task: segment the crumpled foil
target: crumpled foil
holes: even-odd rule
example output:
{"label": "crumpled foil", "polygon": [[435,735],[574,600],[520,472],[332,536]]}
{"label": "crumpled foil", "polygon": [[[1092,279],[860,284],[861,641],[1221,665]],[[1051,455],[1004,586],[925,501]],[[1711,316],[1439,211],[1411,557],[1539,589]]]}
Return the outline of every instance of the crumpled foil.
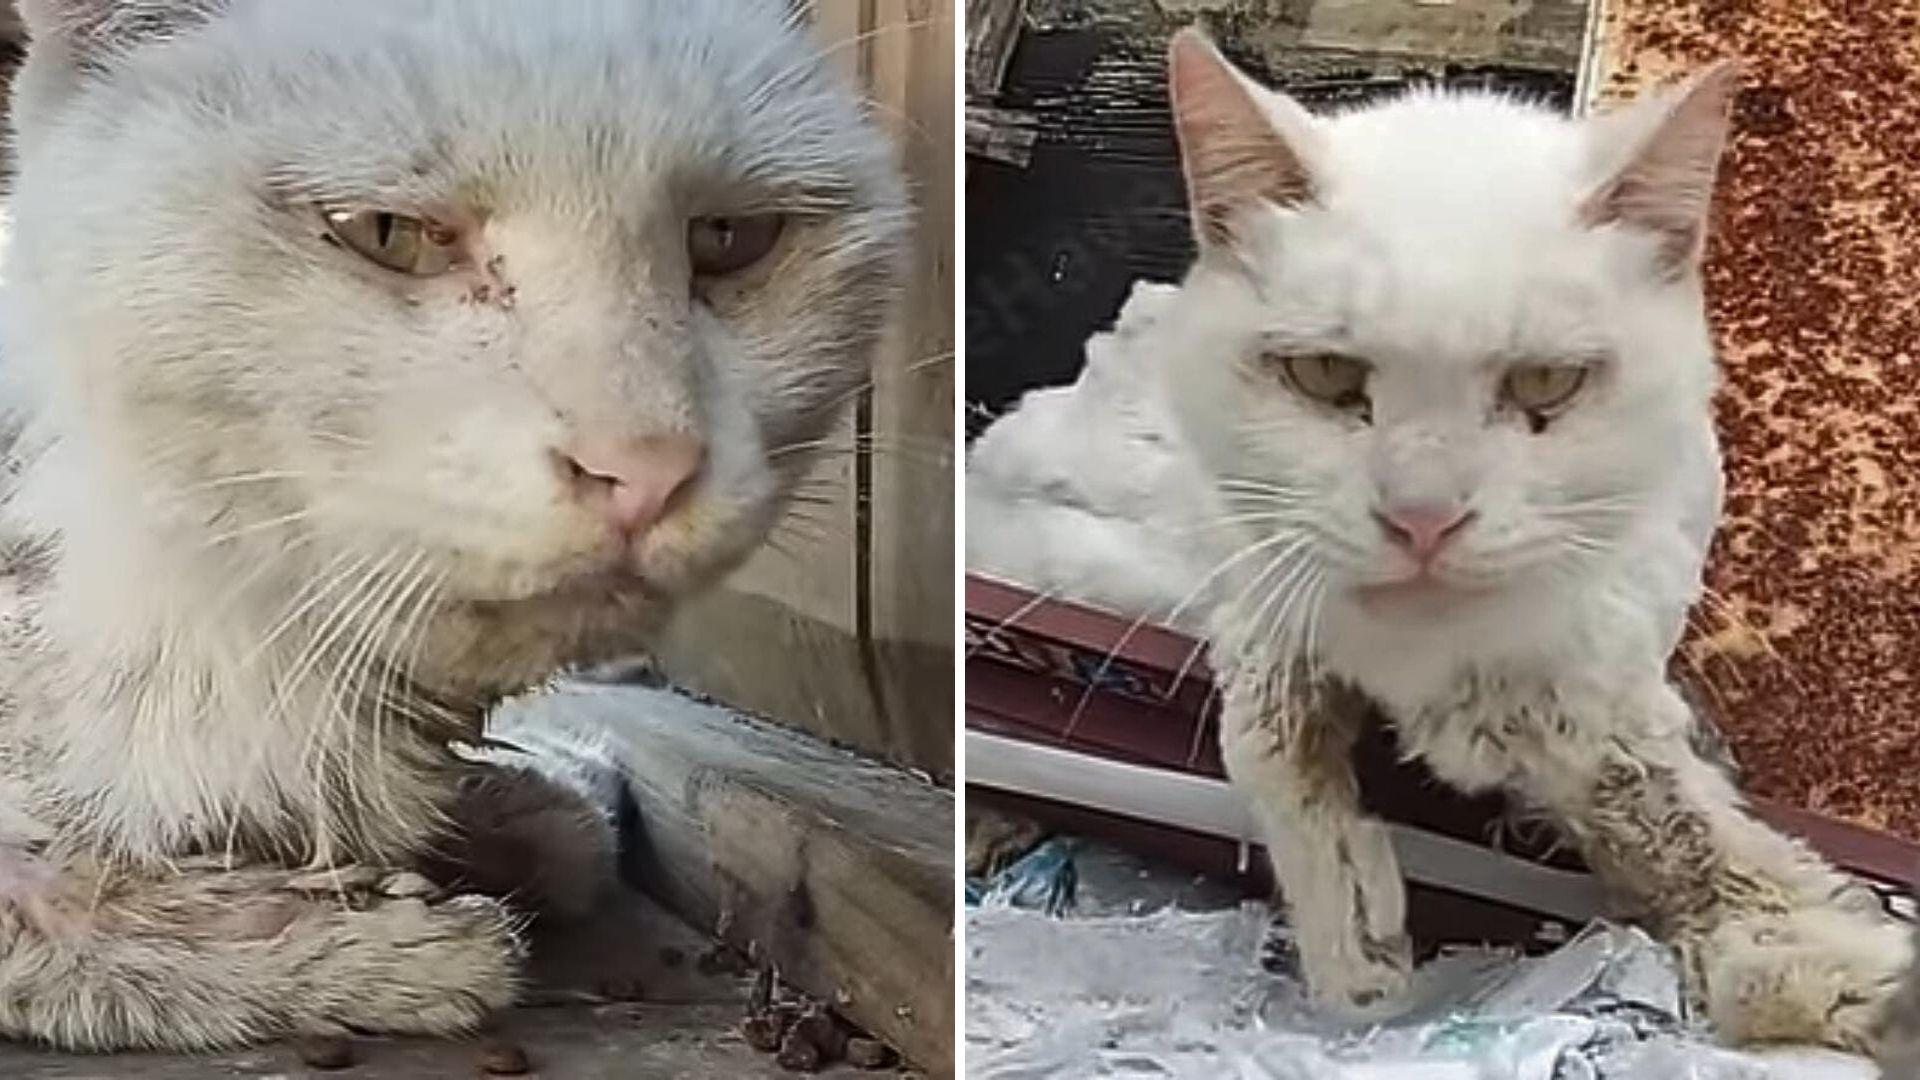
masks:
{"label": "crumpled foil", "polygon": [[1552,954],[1530,958],[1495,949],[1455,949],[1422,966],[1392,1015],[1363,1024],[1332,1017],[1309,1002],[1300,979],[1261,964],[1279,934],[1265,905],[1198,913],[1168,909],[1150,915],[1055,918],[1019,906],[989,905],[968,910],[966,1030],[968,1075],[983,1080],[1069,1080],[1114,1077],[1214,1080],[1875,1080],[1877,1073],[1864,1059],[1813,1050],[1748,1053],[1717,1047],[1686,1014],[1672,952],[1636,929],[1596,921]]}

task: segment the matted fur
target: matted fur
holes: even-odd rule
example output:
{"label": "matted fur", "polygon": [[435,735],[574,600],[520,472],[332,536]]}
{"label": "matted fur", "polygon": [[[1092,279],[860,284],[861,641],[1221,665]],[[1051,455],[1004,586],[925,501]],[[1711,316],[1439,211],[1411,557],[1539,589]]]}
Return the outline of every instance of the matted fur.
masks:
{"label": "matted fur", "polygon": [[[1729,779],[1695,753],[1692,716],[1665,671],[1694,600],[1721,493],[1710,401],[1716,374],[1696,266],[1735,79],[1725,66],[1606,118],[1580,122],[1497,96],[1426,91],[1319,119],[1243,79],[1196,74],[1225,63],[1195,34],[1174,43],[1175,96],[1203,251],[1135,347],[1157,361],[1179,439],[1219,500],[1211,640],[1225,689],[1222,734],[1227,771],[1256,808],[1298,932],[1307,978],[1322,997],[1360,1007],[1396,993],[1408,975],[1403,886],[1384,827],[1361,808],[1349,760],[1355,692],[1384,709],[1406,751],[1463,791],[1503,790],[1558,824],[1632,911],[1680,947],[1695,998],[1729,1041],[1815,1040],[1857,1050],[1872,1047],[1876,1015],[1910,954],[1906,932],[1809,850],[1750,817]],[[1365,401],[1332,408],[1289,386],[1283,359],[1328,354],[1366,364]],[[1587,364],[1582,388],[1551,415],[1514,406],[1500,388],[1516,364]],[[1407,506],[1464,514],[1424,570],[1382,516]],[[1284,206],[1233,146],[1268,146],[1286,142]]]}
{"label": "matted fur", "polygon": [[[12,432],[3,526],[13,583],[0,645],[0,1033],[86,1048],[214,1046],[291,1033],[463,1030],[513,996],[515,918],[494,901],[425,890],[408,868],[441,847],[517,851],[598,842],[603,823],[562,796],[528,797],[516,772],[481,774],[447,744],[474,736],[489,701],[560,669],[632,653],[680,597],[733,566],[759,543],[865,369],[904,256],[905,201],[889,145],[778,0],[231,0],[29,0],[31,47],[15,101],[19,170],[0,319]],[[573,499],[553,455],[575,440],[664,433],[704,444],[705,465],[687,498],[637,542],[616,552],[594,511]],[[320,207],[388,209],[460,222],[479,256],[438,279],[402,279],[325,240]],[[695,284],[685,254],[688,219],[772,212],[789,221],[773,254],[738,276]],[[460,791],[493,837],[524,821],[538,841],[450,834]],[[544,884],[577,892],[598,862],[589,850]]]}

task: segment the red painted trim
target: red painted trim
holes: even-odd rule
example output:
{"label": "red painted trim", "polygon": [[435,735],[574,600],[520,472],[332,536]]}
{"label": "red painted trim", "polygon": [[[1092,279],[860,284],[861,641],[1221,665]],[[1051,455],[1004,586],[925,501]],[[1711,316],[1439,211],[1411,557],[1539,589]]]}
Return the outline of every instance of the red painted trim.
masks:
{"label": "red painted trim", "polygon": [[[1215,735],[1211,675],[1194,639],[1165,627],[1141,624],[1077,603],[1047,599],[1009,583],[969,574],[967,580],[966,723],[974,729],[1077,749],[1097,756],[1216,777],[1223,776]],[[1362,744],[1356,765],[1370,806],[1388,819],[1464,839],[1484,840],[1498,828],[1501,803],[1496,799],[1468,799],[1438,784],[1424,770],[1401,763],[1389,737]],[[1920,844],[1810,811],[1765,800],[1752,801],[1753,813],[1776,827],[1799,836],[1845,870],[1884,882],[1905,885],[1920,877]]]}

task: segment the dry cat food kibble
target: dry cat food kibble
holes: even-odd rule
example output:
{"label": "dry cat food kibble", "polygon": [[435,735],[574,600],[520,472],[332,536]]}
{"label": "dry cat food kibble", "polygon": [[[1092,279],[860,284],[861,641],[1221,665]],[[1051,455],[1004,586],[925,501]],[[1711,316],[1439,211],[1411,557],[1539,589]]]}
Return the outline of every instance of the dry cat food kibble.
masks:
{"label": "dry cat food kibble", "polygon": [[356,1062],[353,1045],[349,1039],[337,1037],[303,1039],[297,1044],[296,1051],[302,1063],[312,1069],[323,1071],[336,1071],[351,1068]]}
{"label": "dry cat food kibble", "polygon": [[879,1040],[868,1038],[852,1038],[847,1041],[845,1059],[849,1064],[862,1069],[884,1069],[895,1063],[895,1054],[891,1048]]}
{"label": "dry cat food kibble", "polygon": [[746,1042],[756,1050],[765,1053],[774,1053],[779,1049],[786,1030],[777,1016],[771,1013],[747,1017],[741,1024],[741,1033]]}
{"label": "dry cat food kibble", "polygon": [[735,976],[744,974],[752,969],[749,961],[742,954],[722,943],[717,943],[697,958],[696,967],[699,973],[705,975],[722,975]]}
{"label": "dry cat food kibble", "polygon": [[844,1061],[861,1068],[880,1068],[892,1064],[896,1058],[891,1048],[853,1028],[826,1004],[796,997],[790,988],[779,987],[771,968],[763,968],[750,994],[746,1016],[739,1029],[744,1040],[758,1051],[774,1054],[777,1065],[792,1071],[811,1072]]}
{"label": "dry cat food kibble", "polygon": [[329,1071],[343,1070],[352,1067],[356,1061],[352,1043],[344,1038],[327,1037],[303,1040],[297,1046],[297,1055],[303,1064],[316,1070]]}
{"label": "dry cat food kibble", "polygon": [[644,986],[639,980],[625,977],[603,980],[598,986],[598,994],[609,1002],[627,1003],[641,1001],[644,996]]}
{"label": "dry cat food kibble", "polygon": [[530,1072],[531,1065],[527,1052],[518,1044],[502,1040],[492,1040],[483,1047],[480,1059],[480,1071],[487,1076],[523,1076]]}
{"label": "dry cat food kibble", "polygon": [[791,1034],[804,1039],[815,1047],[824,1061],[831,1062],[844,1059],[846,1051],[848,1032],[845,1026],[823,1006],[815,1005],[806,1010],[795,1022]]}
{"label": "dry cat food kibble", "polygon": [[820,1049],[797,1026],[788,1032],[781,1044],[775,1060],[782,1068],[800,1072],[815,1072],[826,1062]]}

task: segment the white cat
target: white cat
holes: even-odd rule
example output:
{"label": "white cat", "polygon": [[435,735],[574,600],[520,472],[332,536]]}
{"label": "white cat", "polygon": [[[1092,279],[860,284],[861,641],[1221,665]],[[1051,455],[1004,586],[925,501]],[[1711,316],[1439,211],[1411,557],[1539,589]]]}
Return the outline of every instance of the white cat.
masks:
{"label": "white cat", "polygon": [[1463,791],[1501,790],[1557,823],[1629,908],[1681,948],[1692,992],[1724,1039],[1820,1041],[1855,1050],[1872,1046],[1876,1016],[1911,951],[1904,931],[1809,850],[1749,817],[1729,779],[1693,751],[1694,718],[1664,672],[1692,603],[1719,508],[1720,476],[1709,401],[1717,378],[1697,269],[1736,76],[1726,65],[1616,112],[1580,122],[1498,96],[1425,92],[1325,117],[1253,84],[1191,30],[1172,44],[1171,89],[1201,254],[1180,288],[1129,347],[1155,363],[1174,432],[1218,494],[1206,584],[1210,643],[1224,689],[1223,750],[1231,779],[1254,803],[1316,993],[1340,1005],[1369,1006],[1400,991],[1409,970],[1402,883],[1384,826],[1361,808],[1348,753],[1360,718],[1354,690],[1386,712],[1405,750]]}
{"label": "white cat", "polygon": [[[489,898],[444,895],[409,869],[463,851],[568,849],[596,827],[590,808],[558,809],[525,769],[478,769],[448,748],[475,735],[489,702],[563,668],[632,654],[679,597],[734,565],[760,542],[821,436],[860,383],[902,268],[907,212],[892,149],[779,0],[24,0],[32,43],[14,100],[19,164],[0,330],[15,426],[1,520],[13,590],[0,637],[0,1034],[87,1048],[216,1046],[292,1033],[465,1030],[514,996],[517,917]],[[542,834],[499,845],[473,833],[519,823]],[[503,868],[469,867],[467,884],[496,880]]]}
{"label": "white cat", "polygon": [[1097,334],[1086,343],[1084,370],[1072,386],[1029,391],[1014,408],[983,431],[968,450],[966,477],[967,521],[966,561],[969,570],[1022,584],[1043,594],[1087,602],[1195,631],[1203,629],[1208,608],[1196,592],[1212,565],[1196,524],[1216,518],[1216,502],[1190,452],[1181,446],[1155,382],[1155,359],[1141,348],[1159,312],[1177,292],[1170,285],[1136,284],[1111,333]]}

